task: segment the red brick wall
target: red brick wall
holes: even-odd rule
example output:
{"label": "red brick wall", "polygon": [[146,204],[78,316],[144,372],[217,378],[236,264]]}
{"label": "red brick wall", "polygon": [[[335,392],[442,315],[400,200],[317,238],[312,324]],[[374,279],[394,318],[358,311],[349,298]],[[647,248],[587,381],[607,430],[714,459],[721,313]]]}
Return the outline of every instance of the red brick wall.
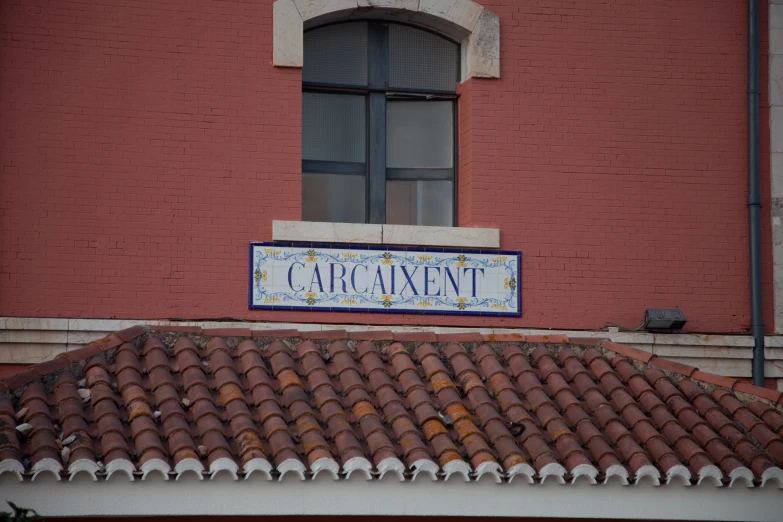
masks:
{"label": "red brick wall", "polygon": [[[10,0],[0,4],[0,67],[0,187],[0,315],[111,318],[233,318],[280,321],[485,325],[596,329],[608,320],[635,328],[648,306],[682,306],[692,331],[743,332],[749,324],[746,195],[746,2],[737,0],[644,2],[580,0],[536,2],[486,0],[482,3],[501,17],[501,80],[471,80],[460,88],[460,224],[500,227],[502,248],[523,250],[523,318],[511,319],[247,311],[247,242],[271,239],[271,220],[300,218],[300,70],[271,67],[271,0],[222,2],[97,2]],[[768,208],[763,209],[766,323],[771,326],[771,263]],[[768,150],[767,115],[762,120],[764,150]],[[768,193],[768,161],[762,161],[762,176]]]}

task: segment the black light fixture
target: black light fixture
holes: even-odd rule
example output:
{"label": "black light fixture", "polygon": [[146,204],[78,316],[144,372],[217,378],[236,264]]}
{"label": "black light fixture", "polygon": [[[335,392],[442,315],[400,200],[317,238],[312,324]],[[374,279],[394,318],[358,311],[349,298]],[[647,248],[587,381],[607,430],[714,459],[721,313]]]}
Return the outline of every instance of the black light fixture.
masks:
{"label": "black light fixture", "polygon": [[648,330],[667,330],[669,331],[682,329],[687,320],[682,311],[678,309],[671,309],[649,308],[645,310],[645,318],[642,328]]}

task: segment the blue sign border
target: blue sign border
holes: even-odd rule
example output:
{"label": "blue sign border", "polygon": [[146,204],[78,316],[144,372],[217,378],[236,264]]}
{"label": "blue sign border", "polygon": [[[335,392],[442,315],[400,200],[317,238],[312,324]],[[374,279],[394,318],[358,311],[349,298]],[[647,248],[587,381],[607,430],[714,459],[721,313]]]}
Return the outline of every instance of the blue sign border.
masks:
{"label": "blue sign border", "polygon": [[[372,245],[337,243],[270,242],[258,242],[250,241],[248,251],[248,309],[253,310],[322,312],[345,313],[370,313],[393,314],[426,315],[445,315],[503,317],[521,317],[523,312],[522,307],[522,251],[457,248],[417,247],[411,247],[388,245]],[[430,311],[414,309],[405,309],[383,310],[371,308],[353,309],[336,309],[295,306],[253,305],[253,250],[255,246],[337,249],[343,249],[377,251],[393,250],[438,253],[502,255],[511,255],[518,256],[517,277],[517,312],[502,312],[444,311]]]}

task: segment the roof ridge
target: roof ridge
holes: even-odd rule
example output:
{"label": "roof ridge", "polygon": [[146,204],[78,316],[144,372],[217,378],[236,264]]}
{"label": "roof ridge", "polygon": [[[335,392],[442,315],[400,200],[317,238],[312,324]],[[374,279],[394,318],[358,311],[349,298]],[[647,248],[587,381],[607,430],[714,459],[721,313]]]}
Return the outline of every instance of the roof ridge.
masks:
{"label": "roof ridge", "polygon": [[766,388],[743,382],[737,378],[723,376],[716,374],[702,371],[698,368],[661,357],[655,354],[626,345],[615,343],[609,340],[605,340],[599,343],[600,348],[615,352],[620,355],[691,379],[727,389],[733,392],[738,392],[750,395],[769,401],[778,405],[783,405],[783,392]]}
{"label": "roof ridge", "polygon": [[93,341],[78,349],[58,354],[55,358],[39,363],[34,364],[15,374],[0,379],[0,393],[6,393],[22,387],[44,376],[63,369],[72,364],[89,358],[130,341],[145,333],[144,327],[137,325],[110,334],[100,339]]}
{"label": "roof ridge", "polygon": [[387,329],[375,330],[348,331],[344,329],[326,330],[312,330],[282,329],[258,330],[247,328],[204,328],[197,326],[143,326],[137,325],[110,334],[105,337],[89,343],[82,348],[60,354],[53,359],[32,365],[17,373],[0,380],[0,392],[8,392],[21,387],[43,376],[62,369],[71,364],[88,358],[132,340],[147,332],[191,334],[213,337],[294,338],[314,340],[356,340],[437,343],[469,342],[478,343],[509,342],[545,344],[567,344],[599,347],[639,362],[701,382],[757,397],[783,406],[783,392],[753,385],[734,378],[702,371],[698,368],[671,360],[631,346],[614,342],[607,338],[595,337],[569,337],[563,334],[539,335],[526,335],[516,333],[482,334],[478,332],[436,333],[430,330],[399,332]]}

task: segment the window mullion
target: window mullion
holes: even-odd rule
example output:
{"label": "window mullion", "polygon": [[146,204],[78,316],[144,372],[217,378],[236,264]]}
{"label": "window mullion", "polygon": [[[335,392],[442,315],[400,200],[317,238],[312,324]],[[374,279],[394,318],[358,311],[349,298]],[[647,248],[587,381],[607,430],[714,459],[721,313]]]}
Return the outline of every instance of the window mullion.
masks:
{"label": "window mullion", "polygon": [[386,198],[386,98],[385,93],[370,93],[369,98],[369,155],[368,159],[369,167],[369,223],[385,224],[386,214],[385,210]]}
{"label": "window mullion", "polygon": [[[386,92],[369,92],[368,160],[369,172],[368,180],[369,186],[368,196],[369,223],[384,224],[386,219]],[[368,27],[368,82],[370,88],[379,89],[386,89],[388,85],[388,26],[378,23],[370,23]]]}
{"label": "window mullion", "polygon": [[384,89],[388,87],[389,56],[388,45],[388,27],[380,23],[369,23],[368,28],[368,51],[367,55],[368,63],[368,84],[369,88]]}

